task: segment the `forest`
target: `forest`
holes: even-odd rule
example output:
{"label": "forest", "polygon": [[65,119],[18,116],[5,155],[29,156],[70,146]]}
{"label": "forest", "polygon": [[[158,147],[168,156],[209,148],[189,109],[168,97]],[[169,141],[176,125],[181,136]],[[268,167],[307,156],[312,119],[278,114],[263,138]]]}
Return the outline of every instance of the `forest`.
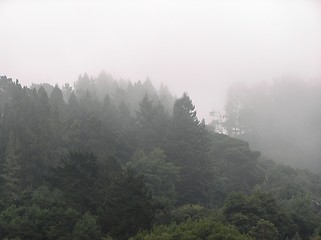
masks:
{"label": "forest", "polygon": [[149,79],[134,83],[116,79],[103,71],[98,77],[90,77],[86,74],[80,75],[73,87],[69,85],[33,84],[27,87],[5,76],[0,76],[0,239],[9,240],[39,239],[82,240],[170,240],[181,239],[198,240],[202,239],[219,240],[278,240],[321,239],[321,204],[320,147],[320,96],[318,88],[304,88],[299,84],[248,87],[241,85],[232,86],[226,105],[226,115],[224,121],[219,123],[227,130],[219,133],[213,126],[198,118],[194,104],[187,92],[178,97],[171,94],[168,88],[162,84],[157,90]]}

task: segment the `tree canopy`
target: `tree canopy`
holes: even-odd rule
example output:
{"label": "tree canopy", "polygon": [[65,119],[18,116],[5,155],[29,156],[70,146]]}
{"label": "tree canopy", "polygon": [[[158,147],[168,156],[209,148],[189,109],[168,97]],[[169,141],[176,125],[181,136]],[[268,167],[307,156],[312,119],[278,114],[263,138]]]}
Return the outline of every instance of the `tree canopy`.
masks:
{"label": "tree canopy", "polygon": [[[121,239],[308,239],[320,237],[321,221],[321,178],[318,174],[275,163],[259,152],[250,149],[254,142],[245,142],[245,136],[254,136],[261,127],[254,119],[260,119],[254,114],[248,114],[255,104],[242,95],[229,100],[228,106],[231,110],[225,123],[229,133],[242,139],[237,139],[227,135],[215,133],[204,121],[199,119],[191,97],[186,93],[176,99],[163,84],[158,91],[149,79],[134,83],[116,79],[104,72],[97,77],[81,75],[72,88],[68,83],[62,86],[46,84],[34,84],[27,88],[5,76],[0,77],[0,239]],[[291,111],[288,107],[294,107],[282,95],[275,95],[275,99],[284,103],[284,114]],[[271,102],[263,116],[267,117],[271,112],[280,114]],[[274,138],[276,144],[283,138]],[[276,94],[276,88],[268,94]],[[288,97],[295,98],[297,92]],[[295,136],[291,131],[288,136]]]}

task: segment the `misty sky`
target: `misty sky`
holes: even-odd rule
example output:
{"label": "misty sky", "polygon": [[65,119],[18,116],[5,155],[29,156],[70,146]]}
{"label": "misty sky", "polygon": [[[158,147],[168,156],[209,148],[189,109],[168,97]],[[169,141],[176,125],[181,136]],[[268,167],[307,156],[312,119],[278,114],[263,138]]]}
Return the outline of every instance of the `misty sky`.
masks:
{"label": "misty sky", "polygon": [[227,86],[236,81],[256,81],[277,79],[285,75],[290,75],[310,80],[321,81],[321,1],[307,0],[236,0],[211,0],[163,0],[159,1],[147,0],[84,1],[74,0],[40,1],[30,0],[26,1],[0,0],[0,74],[19,79],[22,84],[46,82],[62,84],[66,82],[74,83],[80,73],[86,72],[90,75],[98,75],[103,69],[117,78],[121,77],[132,81],[145,80],[148,76],[158,88],[162,81],[178,96],[187,91],[195,103],[200,116],[207,118],[210,110],[223,108]]}

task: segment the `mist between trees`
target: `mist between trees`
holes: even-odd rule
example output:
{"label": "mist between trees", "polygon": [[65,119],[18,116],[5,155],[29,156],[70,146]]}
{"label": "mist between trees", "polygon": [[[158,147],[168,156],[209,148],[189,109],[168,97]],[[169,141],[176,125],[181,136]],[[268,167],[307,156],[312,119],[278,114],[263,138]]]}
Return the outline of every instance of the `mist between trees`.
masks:
{"label": "mist between trees", "polygon": [[[218,129],[198,119],[192,100],[187,93],[175,98],[163,84],[157,91],[149,80],[135,83],[115,79],[103,72],[97,77],[90,77],[86,74],[80,76],[72,88],[68,83],[61,87],[44,83],[23,87],[18,82],[4,76],[0,78],[0,238],[7,239],[217,239],[320,239],[320,222],[321,179],[319,174],[278,164],[266,157],[275,157],[277,161],[299,164],[300,156],[304,157],[305,165],[313,167],[318,163],[317,141],[320,133],[318,124],[321,116],[319,108],[320,88],[308,86],[299,81],[290,81],[280,84],[251,86],[237,85],[230,89],[224,121],[220,122],[229,135],[217,133]],[[264,154],[263,158],[259,152],[251,149],[260,149]]]}
{"label": "mist between trees", "polygon": [[247,85],[243,83],[234,84],[229,90],[224,122],[222,123],[228,135],[242,139],[249,142],[252,149],[261,151],[262,155],[273,160],[296,167],[309,169],[319,173],[321,170],[321,129],[320,125],[321,121],[321,83],[311,83],[295,78],[284,78],[269,84],[264,82],[251,85]]}

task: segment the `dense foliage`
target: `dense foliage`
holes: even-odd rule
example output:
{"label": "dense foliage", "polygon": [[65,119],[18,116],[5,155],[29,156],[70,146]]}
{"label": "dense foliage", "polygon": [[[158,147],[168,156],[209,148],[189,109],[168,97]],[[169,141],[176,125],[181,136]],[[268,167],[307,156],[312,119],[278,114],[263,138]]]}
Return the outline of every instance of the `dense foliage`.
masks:
{"label": "dense foliage", "polygon": [[197,118],[196,111],[191,99],[186,93],[176,100],[163,85],[157,92],[149,80],[133,84],[122,80],[115,81],[109,74],[103,73],[96,78],[89,78],[86,74],[79,77],[73,88],[67,84],[61,88],[47,84],[35,84],[30,87],[24,87],[3,75],[0,80],[0,239],[199,239],[310,239],[319,235],[320,221],[321,178],[317,174],[276,164],[272,161],[260,157],[260,152],[250,151],[248,143],[214,132]]}
{"label": "dense foliage", "polygon": [[205,219],[191,221],[190,219],[183,223],[178,225],[174,224],[167,226],[161,226],[155,227],[151,233],[141,233],[136,236],[131,240],[173,240],[178,239],[187,240],[209,239],[214,240],[249,240],[253,238],[240,234],[237,230],[230,226],[227,226],[222,223],[218,222],[214,220],[205,218]]}

